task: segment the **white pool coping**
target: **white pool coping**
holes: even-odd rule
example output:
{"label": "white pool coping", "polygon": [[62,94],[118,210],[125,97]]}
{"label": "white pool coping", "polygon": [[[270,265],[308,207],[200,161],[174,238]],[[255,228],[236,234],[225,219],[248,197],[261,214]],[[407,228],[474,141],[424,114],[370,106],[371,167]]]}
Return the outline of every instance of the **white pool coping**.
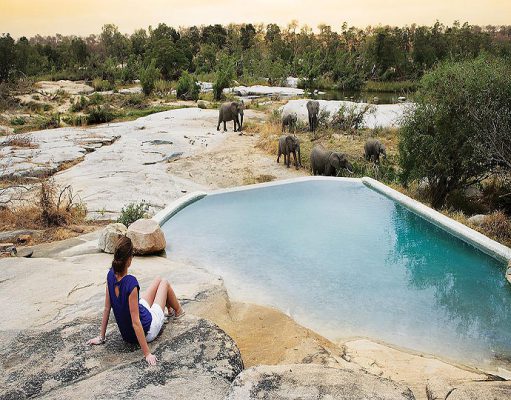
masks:
{"label": "white pool coping", "polygon": [[253,190],[258,188],[282,185],[299,182],[329,180],[363,183],[367,187],[387,197],[400,204],[409,210],[492,257],[504,263],[511,261],[511,249],[460,223],[421,203],[393,189],[378,181],[368,177],[358,178],[345,178],[314,176],[310,176],[269,182],[223,189],[215,190],[207,192],[194,192],[186,195],[174,201],[154,216],[153,219],[160,225],[162,225],[178,212],[190,204],[203,198],[208,195]]}

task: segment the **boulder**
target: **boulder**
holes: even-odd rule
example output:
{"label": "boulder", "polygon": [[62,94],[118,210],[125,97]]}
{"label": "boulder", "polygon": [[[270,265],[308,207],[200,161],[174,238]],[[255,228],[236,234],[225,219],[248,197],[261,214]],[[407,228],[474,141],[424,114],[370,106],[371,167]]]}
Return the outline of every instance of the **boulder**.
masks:
{"label": "boulder", "polygon": [[469,218],[468,219],[469,222],[477,226],[481,226],[484,222],[486,218],[486,215],[482,214],[477,214],[475,215],[474,215]]}
{"label": "boulder", "polygon": [[127,232],[126,226],[121,223],[113,223],[105,227],[101,233],[98,239],[98,248],[104,252],[112,254],[115,252],[115,248],[116,244],[120,237],[125,236]]}
{"label": "boulder", "polygon": [[315,364],[295,364],[293,365],[263,366],[253,367],[245,370],[235,379],[231,386],[226,399],[231,400],[266,399],[280,400],[295,399],[309,400],[316,399],[334,399],[353,400],[364,399],[395,400],[411,400],[415,398],[409,388],[386,379],[376,377],[367,373],[326,367]]}
{"label": "boulder", "polygon": [[140,255],[154,254],[163,251],[166,246],[165,236],[158,223],[151,219],[139,219],[128,227],[127,236],[132,240],[135,254]]}
{"label": "boulder", "polygon": [[157,398],[162,399],[223,399],[229,388],[230,384],[243,368],[243,364],[240,353],[235,343],[225,332],[209,321],[191,316],[164,325],[162,334],[149,346],[160,362],[154,367],[148,366],[139,347],[124,343],[114,322],[110,324],[105,345],[92,347],[85,344],[87,340],[98,334],[101,315],[94,315],[92,319],[77,319],[63,325],[47,325],[45,329],[31,331],[3,332],[0,338],[0,356],[3,364],[0,370],[0,399],[39,397],[50,399],[63,399],[68,398],[91,399]]}

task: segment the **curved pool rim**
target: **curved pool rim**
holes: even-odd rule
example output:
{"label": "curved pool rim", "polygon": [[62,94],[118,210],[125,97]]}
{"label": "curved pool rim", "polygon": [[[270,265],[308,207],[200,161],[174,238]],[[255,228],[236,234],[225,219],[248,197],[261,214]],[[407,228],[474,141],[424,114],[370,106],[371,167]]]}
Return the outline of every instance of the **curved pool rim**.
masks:
{"label": "curved pool rim", "polygon": [[255,190],[264,187],[286,185],[301,182],[313,181],[354,182],[362,183],[367,187],[376,192],[383,195],[400,204],[412,212],[416,214],[488,255],[504,263],[511,262],[511,249],[464,225],[419,202],[376,180],[369,177],[357,178],[335,177],[311,176],[269,182],[208,191],[199,191],[190,193],[172,202],[152,218],[161,226],[180,211],[189,205],[207,196],[224,193]]}

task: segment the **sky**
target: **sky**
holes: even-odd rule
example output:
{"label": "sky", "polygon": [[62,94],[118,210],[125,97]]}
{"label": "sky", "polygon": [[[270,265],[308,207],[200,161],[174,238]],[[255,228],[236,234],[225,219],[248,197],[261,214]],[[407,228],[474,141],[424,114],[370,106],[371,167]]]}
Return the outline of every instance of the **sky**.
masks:
{"label": "sky", "polygon": [[498,25],[511,24],[511,0],[480,0],[476,1],[460,0],[273,0],[104,0],[0,0],[0,33],[9,33],[15,37],[23,36],[64,34],[85,36],[92,33],[99,33],[103,24],[115,23],[123,33],[131,33],[138,28],[146,28],[150,25],[155,26],[161,22],[175,27],[219,23],[276,23],[283,26],[296,19],[300,25],[306,24],[314,28],[323,22],[338,30],[344,21],[353,26],[362,27],[379,24],[404,26],[414,23],[430,25],[438,20],[446,24],[452,24],[455,20],[481,25]]}

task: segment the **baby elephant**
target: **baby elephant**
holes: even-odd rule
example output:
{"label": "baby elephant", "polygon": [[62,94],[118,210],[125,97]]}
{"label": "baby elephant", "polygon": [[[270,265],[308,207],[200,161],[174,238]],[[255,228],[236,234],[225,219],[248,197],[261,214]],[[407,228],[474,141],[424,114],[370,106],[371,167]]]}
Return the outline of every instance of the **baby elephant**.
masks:
{"label": "baby elephant", "polygon": [[218,121],[217,130],[218,132],[220,129],[220,125],[223,121],[224,131],[225,133],[226,129],[226,121],[234,121],[234,132],[238,131],[241,132],[243,124],[244,108],[243,102],[226,102],[221,105],[219,112],[219,117]]}
{"label": "baby elephant", "polygon": [[353,173],[353,166],[347,159],[346,155],[341,153],[331,151],[326,149],[322,145],[318,145],[313,148],[310,156],[311,168],[313,175],[333,176],[337,176],[341,169],[346,169],[349,173]]}
{"label": "baby elephant", "polygon": [[[293,154],[295,167],[298,169],[302,166],[301,161],[300,145],[299,141],[297,137],[293,135],[284,135],[279,138],[278,152],[277,163],[279,163],[280,156],[284,154],[284,162],[289,169],[290,165],[290,155]],[[298,158],[296,157],[298,152]]]}
{"label": "baby elephant", "polygon": [[296,113],[286,114],[282,119],[282,131],[284,134],[285,130],[286,125],[288,127],[288,131],[291,132],[291,128],[292,129],[294,133],[296,131],[297,115]]}
{"label": "baby elephant", "polygon": [[383,158],[386,159],[386,150],[385,145],[376,139],[370,139],[365,143],[364,150],[365,160],[372,161],[378,164],[380,161],[380,155],[383,155]]}

